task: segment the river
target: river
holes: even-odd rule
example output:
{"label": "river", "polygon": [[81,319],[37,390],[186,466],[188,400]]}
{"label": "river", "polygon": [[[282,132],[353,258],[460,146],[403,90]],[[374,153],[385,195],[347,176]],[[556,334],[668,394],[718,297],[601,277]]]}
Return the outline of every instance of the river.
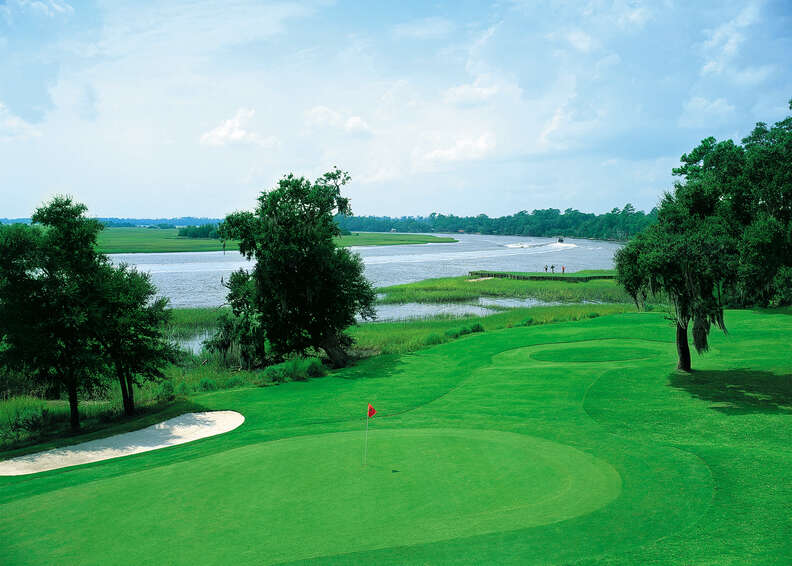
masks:
{"label": "river", "polygon": [[[459,234],[449,234],[459,242],[447,243],[389,246],[355,247],[351,249],[363,257],[366,275],[376,287],[407,283],[432,278],[465,275],[472,270],[524,271],[542,271],[546,265],[554,264],[559,272],[562,265],[570,272],[588,269],[608,269],[613,267],[613,255],[621,247],[618,243],[592,240],[566,239],[563,244],[547,238]],[[168,297],[172,307],[213,307],[223,304],[226,291],[221,282],[233,271],[252,266],[237,252],[186,252],[173,253],[113,254],[109,256],[114,263],[127,263],[151,274],[152,280],[161,294]]]}

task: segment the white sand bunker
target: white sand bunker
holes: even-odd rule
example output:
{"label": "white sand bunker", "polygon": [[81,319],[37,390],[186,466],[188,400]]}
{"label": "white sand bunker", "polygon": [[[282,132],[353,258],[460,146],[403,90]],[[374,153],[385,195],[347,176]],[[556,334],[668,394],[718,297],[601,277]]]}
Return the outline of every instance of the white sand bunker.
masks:
{"label": "white sand bunker", "polygon": [[0,476],[10,476],[23,475],[94,462],[150,451],[228,432],[240,426],[245,420],[243,415],[234,411],[216,411],[212,412],[188,413],[136,431],[65,447],[18,457],[0,462]]}

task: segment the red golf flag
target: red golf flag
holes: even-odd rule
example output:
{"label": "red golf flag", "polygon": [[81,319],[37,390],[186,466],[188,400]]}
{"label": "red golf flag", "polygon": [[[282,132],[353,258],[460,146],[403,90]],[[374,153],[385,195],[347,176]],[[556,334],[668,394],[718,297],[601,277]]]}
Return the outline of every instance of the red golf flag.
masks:
{"label": "red golf flag", "polygon": [[376,413],[376,411],[373,406],[369,403],[368,406],[368,418],[369,418],[373,417]]}

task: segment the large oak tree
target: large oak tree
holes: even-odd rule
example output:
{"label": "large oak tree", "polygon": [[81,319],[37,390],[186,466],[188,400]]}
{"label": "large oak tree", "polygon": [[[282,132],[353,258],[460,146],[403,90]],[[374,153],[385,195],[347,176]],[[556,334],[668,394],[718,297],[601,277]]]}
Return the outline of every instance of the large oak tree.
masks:
{"label": "large oak tree", "polygon": [[313,181],[290,174],[282,178],[273,190],[261,193],[255,211],[234,213],[228,216],[219,229],[223,238],[240,240],[240,252],[256,262],[249,279],[241,272],[236,277],[237,290],[232,289],[230,300],[234,304],[242,294],[255,313],[247,319],[258,324],[265,334],[270,349],[268,355],[261,344],[261,356],[270,355],[276,359],[291,353],[301,353],[309,349],[323,349],[334,366],[344,366],[348,360],[347,350],[351,339],[342,331],[356,322],[356,317],[373,318],[374,290],[364,276],[362,258],[346,249],[337,247],[334,238],[341,234],[333,214],[351,215],[349,200],[341,195],[341,189],[350,179],[348,174],[336,168]]}

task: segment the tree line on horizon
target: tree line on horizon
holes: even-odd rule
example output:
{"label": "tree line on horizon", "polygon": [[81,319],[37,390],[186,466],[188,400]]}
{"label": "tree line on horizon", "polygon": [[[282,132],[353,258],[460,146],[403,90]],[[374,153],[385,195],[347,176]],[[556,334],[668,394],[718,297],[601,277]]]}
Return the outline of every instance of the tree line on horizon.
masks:
{"label": "tree line on horizon", "polygon": [[657,220],[657,208],[653,209],[648,213],[635,209],[633,205],[628,203],[622,209],[616,208],[604,214],[585,213],[570,207],[563,211],[554,208],[536,209],[530,212],[523,210],[511,215],[499,217],[490,217],[484,214],[476,216],[461,216],[433,213],[428,216],[404,216],[399,218],[386,216],[349,216],[337,215],[335,219],[341,228],[349,231],[427,233],[476,233],[492,235],[508,235],[542,237],[553,237],[560,236],[612,240],[626,240],[650,226]]}

